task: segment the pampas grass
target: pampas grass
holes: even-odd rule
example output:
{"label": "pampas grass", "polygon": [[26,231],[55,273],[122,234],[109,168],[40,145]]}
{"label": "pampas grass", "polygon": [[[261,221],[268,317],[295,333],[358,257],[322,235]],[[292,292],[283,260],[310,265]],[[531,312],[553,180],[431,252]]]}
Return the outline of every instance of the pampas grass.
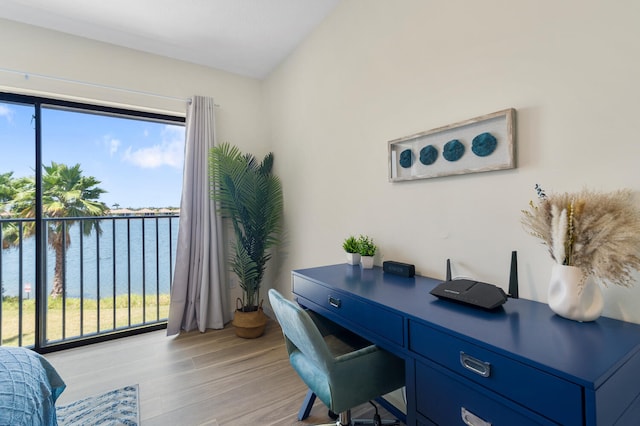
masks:
{"label": "pampas grass", "polygon": [[536,185],[539,197],[537,204],[531,201],[528,210],[523,210],[522,223],[530,234],[541,240],[546,245],[553,260],[559,264],[575,266],[581,268],[586,275],[591,275],[598,279],[605,285],[609,283],[626,287],[633,285],[632,276],[633,271],[640,270],[640,212],[633,203],[631,191],[625,190],[603,193],[586,190],[577,193],[547,194]]}

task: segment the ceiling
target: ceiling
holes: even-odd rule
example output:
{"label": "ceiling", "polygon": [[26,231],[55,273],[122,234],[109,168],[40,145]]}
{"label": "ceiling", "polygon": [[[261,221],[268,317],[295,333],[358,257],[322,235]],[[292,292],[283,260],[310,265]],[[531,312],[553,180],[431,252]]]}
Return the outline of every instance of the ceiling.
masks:
{"label": "ceiling", "polygon": [[340,0],[0,0],[0,18],[16,21],[66,33],[215,68],[250,77],[261,79],[265,77],[292,52],[305,37],[335,8]]}

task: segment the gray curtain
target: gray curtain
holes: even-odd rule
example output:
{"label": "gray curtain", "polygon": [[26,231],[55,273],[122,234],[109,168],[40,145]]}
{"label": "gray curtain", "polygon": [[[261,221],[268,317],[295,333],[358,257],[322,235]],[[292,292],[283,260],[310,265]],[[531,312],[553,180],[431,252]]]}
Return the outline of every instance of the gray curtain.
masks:
{"label": "gray curtain", "polygon": [[182,330],[188,331],[198,328],[202,333],[208,328],[222,328],[230,320],[231,312],[228,307],[226,286],[221,283],[224,273],[224,265],[221,221],[215,213],[215,207],[209,196],[208,160],[209,152],[215,143],[215,128],[214,99],[195,95],[187,109],[186,125],[185,161],[175,269],[171,293],[171,299],[167,335],[176,335]]}

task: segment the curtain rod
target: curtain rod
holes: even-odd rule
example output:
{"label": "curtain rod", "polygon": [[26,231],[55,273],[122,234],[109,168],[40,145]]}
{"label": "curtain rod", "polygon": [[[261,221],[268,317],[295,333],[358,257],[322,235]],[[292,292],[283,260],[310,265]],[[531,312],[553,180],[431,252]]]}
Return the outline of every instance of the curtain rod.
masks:
{"label": "curtain rod", "polygon": [[[0,71],[14,74],[23,75],[25,80],[29,80],[31,76],[56,81],[81,85],[92,87],[105,89],[136,94],[152,97],[185,102],[189,104],[193,103],[191,98],[182,98],[148,92],[105,85],[77,80],[39,74],[3,68],[0,68]],[[214,104],[215,108],[221,105]]]}

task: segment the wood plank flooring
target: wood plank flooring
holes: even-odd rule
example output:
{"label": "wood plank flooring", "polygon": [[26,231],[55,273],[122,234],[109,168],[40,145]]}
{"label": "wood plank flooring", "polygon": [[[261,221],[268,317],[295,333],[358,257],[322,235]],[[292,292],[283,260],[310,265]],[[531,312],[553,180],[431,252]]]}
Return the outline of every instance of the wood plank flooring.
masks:
{"label": "wood plank flooring", "polygon": [[[324,403],[317,400],[309,418],[299,423],[296,418],[307,389],[289,364],[281,331],[276,321],[270,320],[264,336],[250,340],[236,337],[232,326],[221,330],[209,330],[205,333],[194,332],[184,333],[177,337],[167,337],[164,330],[45,355],[68,385],[57,404],[66,404],[84,397],[98,394],[127,385],[138,384],[140,392],[140,412],[142,425],[217,425],[221,426],[278,425],[305,425],[330,423]],[[373,409],[368,403],[351,410],[354,417],[372,417]],[[381,409],[382,418],[392,417]]]}

